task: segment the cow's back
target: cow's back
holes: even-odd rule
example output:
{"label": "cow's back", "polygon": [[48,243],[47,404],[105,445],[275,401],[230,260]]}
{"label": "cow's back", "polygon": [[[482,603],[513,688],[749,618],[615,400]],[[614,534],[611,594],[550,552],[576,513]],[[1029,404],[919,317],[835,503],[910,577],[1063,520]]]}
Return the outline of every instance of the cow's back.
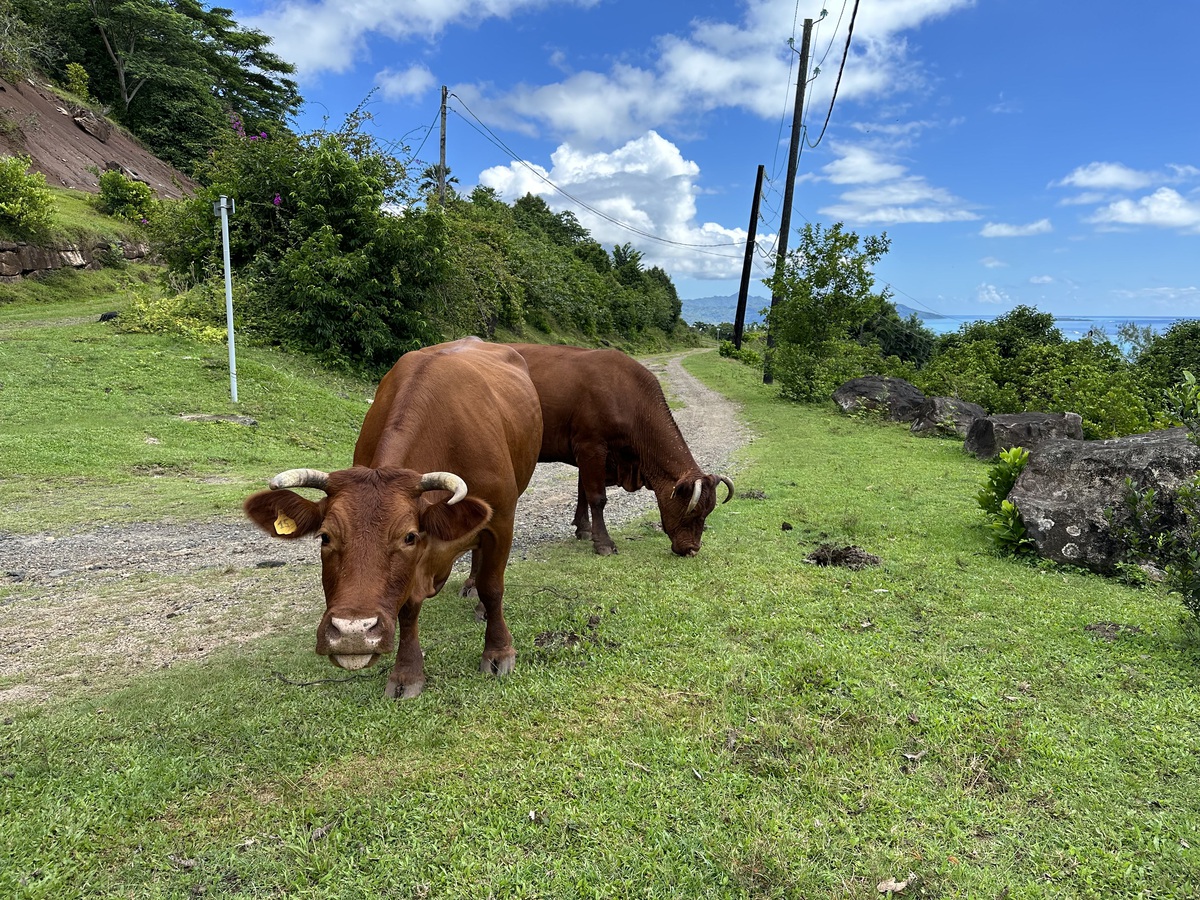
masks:
{"label": "cow's back", "polygon": [[375,467],[390,465],[421,471],[451,471],[465,479],[474,495],[511,509],[531,478],[536,464],[541,441],[542,421],[540,404],[523,358],[509,347],[470,338],[411,351],[403,356],[381,381],[355,447],[354,464]]}
{"label": "cow's back", "polygon": [[541,403],[544,430],[541,445],[540,461],[575,463],[575,446],[581,442],[602,443],[615,452],[638,445],[664,427],[670,432],[678,433],[656,377],[642,365],[618,350],[514,343],[513,348],[524,358]]}

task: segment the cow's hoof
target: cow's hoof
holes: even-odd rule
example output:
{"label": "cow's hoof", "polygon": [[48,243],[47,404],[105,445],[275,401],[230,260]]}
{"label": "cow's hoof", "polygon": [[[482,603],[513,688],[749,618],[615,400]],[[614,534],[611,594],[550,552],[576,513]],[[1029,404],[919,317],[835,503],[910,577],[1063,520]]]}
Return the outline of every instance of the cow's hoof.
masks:
{"label": "cow's hoof", "polygon": [[511,674],[515,667],[516,653],[512,649],[504,653],[485,652],[481,661],[480,673],[493,675],[498,677]]}
{"label": "cow's hoof", "polygon": [[479,594],[473,582],[467,580],[464,584],[460,592],[460,596],[466,598],[478,598]]}
{"label": "cow's hoof", "polygon": [[580,540],[591,540],[591,533],[590,529],[581,528],[577,528],[575,534],[576,538]]}
{"label": "cow's hoof", "polygon": [[478,622],[485,622],[487,618],[486,612],[486,608],[480,600],[476,605],[475,610],[475,620]]}
{"label": "cow's hoof", "polygon": [[385,699],[405,700],[417,697],[423,690],[426,684],[424,677],[417,679],[400,682],[394,676],[389,678],[384,693]]}
{"label": "cow's hoof", "polygon": [[616,555],[618,551],[615,545],[609,544],[595,544],[594,547],[595,554],[603,556]]}

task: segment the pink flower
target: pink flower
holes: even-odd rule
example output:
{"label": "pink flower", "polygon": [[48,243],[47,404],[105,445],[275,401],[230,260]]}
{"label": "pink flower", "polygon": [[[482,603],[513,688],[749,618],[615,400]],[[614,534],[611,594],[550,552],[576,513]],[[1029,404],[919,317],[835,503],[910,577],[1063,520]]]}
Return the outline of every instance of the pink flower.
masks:
{"label": "pink flower", "polygon": [[275,207],[280,207],[282,200],[280,194],[277,192],[272,201]]}

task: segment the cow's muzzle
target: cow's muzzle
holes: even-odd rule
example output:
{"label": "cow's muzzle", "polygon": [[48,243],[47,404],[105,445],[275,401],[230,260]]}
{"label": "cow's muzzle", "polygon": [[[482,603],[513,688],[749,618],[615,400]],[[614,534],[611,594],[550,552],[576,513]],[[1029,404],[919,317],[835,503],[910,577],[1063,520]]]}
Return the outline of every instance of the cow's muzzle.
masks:
{"label": "cow's muzzle", "polygon": [[391,650],[384,628],[378,616],[351,618],[331,617],[319,638],[317,652],[330,657],[331,662],[344,669],[353,670],[364,668],[374,663],[382,653]]}

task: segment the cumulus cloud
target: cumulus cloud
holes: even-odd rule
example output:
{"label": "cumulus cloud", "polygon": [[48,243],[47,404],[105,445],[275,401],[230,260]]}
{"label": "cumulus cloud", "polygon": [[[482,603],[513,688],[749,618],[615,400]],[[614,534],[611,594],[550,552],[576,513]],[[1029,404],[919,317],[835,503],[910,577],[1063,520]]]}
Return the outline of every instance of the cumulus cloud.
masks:
{"label": "cumulus cloud", "polygon": [[[746,238],[746,230],[695,221],[698,165],[682,156],[678,148],[652,131],[608,153],[582,150],[564,143],[551,156],[551,168],[519,163],[489,168],[480,174],[480,184],[494,189],[509,203],[530,192],[543,198],[553,210],[570,210],[598,241],[608,247],[633,241],[643,253],[647,264],[665,266],[676,277],[707,279],[735,278],[740,274]],[[773,237],[758,235],[763,245],[770,245]],[[651,235],[666,241],[647,240]]]}
{"label": "cumulus cloud", "polygon": [[376,79],[383,97],[389,100],[400,100],[419,97],[438,83],[428,68],[422,65],[413,65],[406,69],[398,72],[386,69],[376,75]]}
{"label": "cumulus cloud", "polygon": [[1032,284],[1039,285],[1052,284],[1056,282],[1056,280],[1053,276],[1043,275],[1038,275],[1030,277],[1029,282]]}
{"label": "cumulus cloud", "polygon": [[981,236],[990,238],[999,237],[1004,238],[1030,236],[1053,232],[1052,224],[1048,218],[1043,218],[1032,223],[1020,225],[987,222],[980,231]]}
{"label": "cumulus cloud", "polygon": [[1126,199],[1115,201],[1096,211],[1087,221],[1104,226],[1146,226],[1181,229],[1188,231],[1200,231],[1200,202],[1186,198],[1173,189],[1162,187],[1152,193],[1136,200]]}
{"label": "cumulus cloud", "polygon": [[884,158],[877,149],[842,144],[836,146],[837,158],[822,168],[821,178],[835,184],[855,185],[839,195],[837,202],[819,209],[822,214],[853,223],[880,225],[907,223],[931,223],[974,220],[977,216],[964,201],[944,189],[931,184],[923,177],[909,174],[906,167]]}
{"label": "cumulus cloud", "polygon": [[[459,22],[476,23],[487,18],[507,18],[524,11],[551,5],[552,0],[406,0],[401,12],[393,0],[273,0],[259,15],[245,18],[241,24],[273,36],[272,51],[296,65],[301,81],[311,79],[323,72],[341,73],[352,69],[365,49],[367,35],[376,34],[397,41],[434,38],[450,25]],[[584,7],[596,5],[599,0],[555,0],[560,3]]]}
{"label": "cumulus cloud", "polygon": [[978,286],[976,293],[976,298],[979,302],[987,304],[1007,305],[1011,305],[1012,301],[1008,294],[993,284],[983,283]]}
{"label": "cumulus cloud", "polygon": [[1107,162],[1094,162],[1077,168],[1061,180],[1052,183],[1051,187],[1074,187],[1086,190],[1135,190],[1149,186],[1154,180],[1152,173],[1135,170],[1119,163]]}
{"label": "cumulus cloud", "polygon": [[994,257],[989,256],[981,259],[980,262],[986,268],[996,268],[1007,267],[1009,264]]}

